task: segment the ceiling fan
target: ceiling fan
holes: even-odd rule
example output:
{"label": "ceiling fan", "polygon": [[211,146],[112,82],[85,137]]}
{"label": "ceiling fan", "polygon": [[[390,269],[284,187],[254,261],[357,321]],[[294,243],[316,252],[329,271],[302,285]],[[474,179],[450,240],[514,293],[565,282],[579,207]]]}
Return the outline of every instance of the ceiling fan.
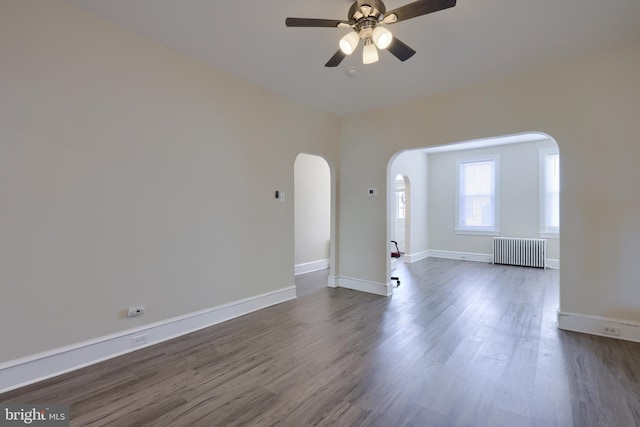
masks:
{"label": "ceiling fan", "polygon": [[387,12],[383,0],[356,0],[349,9],[348,20],[338,20],[288,17],[285,22],[287,27],[324,27],[350,29],[353,30],[340,39],[339,44],[340,48],[325,65],[325,67],[337,67],[346,56],[352,54],[359,45],[360,39],[364,40],[363,57],[363,64],[369,64],[379,61],[377,49],[386,49],[401,61],[405,61],[413,56],[417,52],[398,39],[384,26],[456,6],[456,0],[418,0]]}

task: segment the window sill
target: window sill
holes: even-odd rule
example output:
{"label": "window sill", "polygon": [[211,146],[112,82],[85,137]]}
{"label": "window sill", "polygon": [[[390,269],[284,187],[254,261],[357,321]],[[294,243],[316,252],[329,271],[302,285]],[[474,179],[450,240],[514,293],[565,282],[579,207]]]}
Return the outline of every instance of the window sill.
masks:
{"label": "window sill", "polygon": [[559,239],[559,233],[557,232],[540,232],[539,234],[540,238],[555,239]]}
{"label": "window sill", "polygon": [[480,236],[494,236],[492,237],[500,236],[500,232],[496,231],[472,230],[456,229],[455,232],[458,235]]}

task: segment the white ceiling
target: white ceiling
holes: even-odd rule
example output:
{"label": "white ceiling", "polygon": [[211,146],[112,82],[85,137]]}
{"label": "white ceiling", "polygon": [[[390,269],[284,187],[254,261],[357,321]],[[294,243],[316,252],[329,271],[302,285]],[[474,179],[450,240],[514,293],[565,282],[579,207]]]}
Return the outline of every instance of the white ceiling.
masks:
{"label": "white ceiling", "polygon": [[[66,0],[72,3],[140,34],[156,40],[264,88],[324,111],[344,115],[404,102],[441,91],[496,78],[565,58],[607,48],[626,41],[640,39],[640,0],[458,0],[457,7],[394,24],[388,27],[397,37],[418,51],[414,57],[403,63],[387,52],[381,52],[379,63],[362,66],[360,49],[337,68],[325,68],[324,64],[337,51],[337,41],[348,31],[329,28],[285,28],[285,17],[345,19],[351,2],[342,0]],[[387,11],[406,4],[408,0],[386,0]],[[354,79],[346,75],[346,68],[357,66],[360,71]]]}

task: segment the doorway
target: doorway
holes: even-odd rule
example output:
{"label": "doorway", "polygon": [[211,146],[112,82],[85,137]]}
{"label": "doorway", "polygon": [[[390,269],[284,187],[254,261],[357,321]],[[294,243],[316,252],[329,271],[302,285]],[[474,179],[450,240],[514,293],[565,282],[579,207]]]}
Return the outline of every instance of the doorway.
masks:
{"label": "doorway", "polygon": [[392,240],[397,243],[399,251],[403,254],[407,252],[408,242],[407,236],[410,234],[406,231],[409,225],[408,217],[410,213],[409,204],[410,203],[409,198],[410,194],[409,187],[409,181],[407,175],[396,175],[394,183],[395,182],[394,228],[393,229]]}
{"label": "doorway", "polygon": [[[411,197],[405,196],[405,246],[404,263],[412,263],[429,257],[482,262],[493,262],[493,236],[546,239],[545,268],[560,269],[560,213],[561,207],[560,154],[557,142],[549,135],[537,131],[446,145],[401,151],[392,157],[388,166],[387,228],[389,240],[399,240],[402,235],[401,209],[402,177],[406,188],[411,183]],[[495,184],[489,198],[494,207],[488,210],[495,214],[486,215],[491,230],[471,229],[466,218],[481,210],[465,209],[470,203],[463,203],[470,197],[487,197],[463,192],[478,187],[470,187],[461,178],[468,167],[491,162],[495,170]],[[395,265],[388,263],[390,272]]]}
{"label": "doorway", "polygon": [[[294,164],[294,272],[296,276],[316,272],[320,275],[325,269],[328,276],[333,252],[331,239],[332,233],[332,177],[330,165],[322,156],[302,153],[296,157]],[[328,284],[326,279],[323,286]]]}

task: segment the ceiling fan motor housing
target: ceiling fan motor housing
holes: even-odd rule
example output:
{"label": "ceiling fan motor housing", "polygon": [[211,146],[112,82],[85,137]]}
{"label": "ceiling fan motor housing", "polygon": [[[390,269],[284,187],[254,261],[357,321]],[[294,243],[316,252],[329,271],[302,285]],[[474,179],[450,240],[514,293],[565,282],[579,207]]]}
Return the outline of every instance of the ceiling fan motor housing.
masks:
{"label": "ceiling fan motor housing", "polygon": [[361,38],[366,39],[371,37],[373,30],[384,17],[386,10],[384,3],[380,0],[357,0],[350,8],[348,14],[349,23],[353,26],[354,30],[359,33]]}

